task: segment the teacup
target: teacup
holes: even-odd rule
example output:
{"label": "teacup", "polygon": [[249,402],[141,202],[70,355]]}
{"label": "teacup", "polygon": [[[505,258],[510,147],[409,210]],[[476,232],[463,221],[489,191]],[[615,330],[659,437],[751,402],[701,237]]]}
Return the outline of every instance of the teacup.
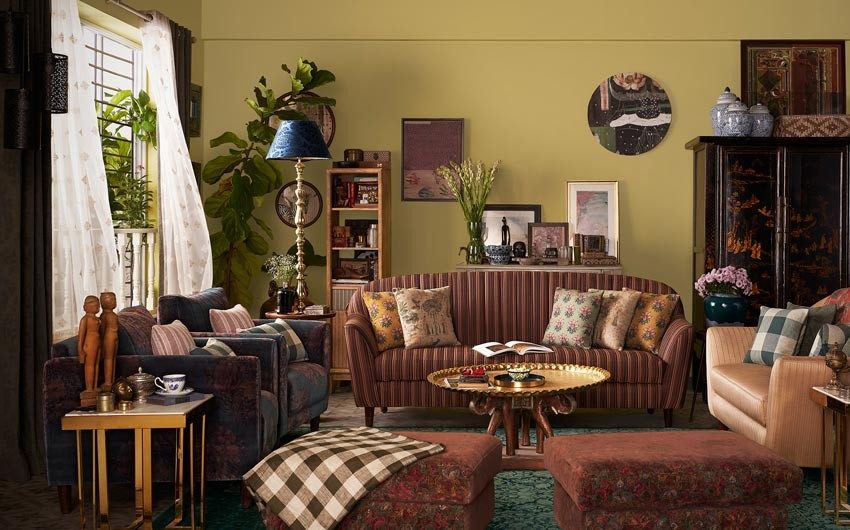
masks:
{"label": "teacup", "polygon": [[158,377],[153,381],[157,388],[167,393],[178,393],[184,390],[186,379],[185,374],[169,374],[164,376],[161,378]]}

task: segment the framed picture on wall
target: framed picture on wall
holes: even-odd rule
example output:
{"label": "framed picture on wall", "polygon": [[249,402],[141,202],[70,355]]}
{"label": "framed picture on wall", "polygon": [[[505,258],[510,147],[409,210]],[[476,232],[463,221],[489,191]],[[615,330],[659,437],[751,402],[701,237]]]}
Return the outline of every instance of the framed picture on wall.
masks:
{"label": "framed picture on wall", "polygon": [[570,240],[574,239],[575,234],[605,236],[607,240],[607,255],[619,257],[618,181],[598,182],[574,181],[567,183],[567,210],[570,227]]}
{"label": "framed picture on wall", "polygon": [[454,197],[435,172],[437,168],[450,162],[460,163],[463,158],[463,119],[429,118],[402,118],[402,201],[453,201]]}
{"label": "framed picture on wall", "polygon": [[555,256],[557,257],[558,249],[569,245],[569,228],[568,223],[558,222],[560,223],[532,223],[528,225],[528,252],[531,257],[546,257],[546,249],[555,249]]}
{"label": "framed picture on wall", "polygon": [[505,219],[508,228],[509,240],[508,244],[519,242],[528,243],[528,225],[532,223],[539,223],[541,219],[541,204],[489,204],[484,207],[482,221],[484,225],[483,232],[485,245],[499,245],[502,241],[502,220]]}
{"label": "framed picture on wall", "polygon": [[759,102],[766,105],[774,116],[796,114],[843,114],[845,110],[845,41],[787,41],[745,40],[741,42],[742,98],[749,106]]}

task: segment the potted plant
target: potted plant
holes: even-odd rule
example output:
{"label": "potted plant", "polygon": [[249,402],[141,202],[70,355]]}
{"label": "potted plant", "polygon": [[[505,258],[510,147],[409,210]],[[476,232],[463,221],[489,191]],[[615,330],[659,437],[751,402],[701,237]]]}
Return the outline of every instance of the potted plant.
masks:
{"label": "potted plant", "polygon": [[292,281],[297,273],[297,260],[295,255],[289,254],[280,255],[275,252],[264,263],[261,269],[268,274],[276,282],[279,287],[277,292],[278,304],[277,312],[282,314],[292,312],[292,308],[297,300],[297,295],[295,290],[291,286]]}
{"label": "potted plant", "polygon": [[466,221],[469,241],[466,247],[460,247],[466,250],[466,262],[472,264],[480,264],[483,258],[482,223],[483,210],[494,181],[494,176],[501,161],[497,161],[489,168],[482,162],[468,159],[459,164],[451,161],[448,166],[441,166],[436,169],[436,173],[444,182],[461,207]]}
{"label": "potted plant", "polygon": [[753,285],[745,268],[737,268],[731,265],[720,269],[713,269],[699,277],[694,285],[699,295],[704,298],[704,306],[707,325],[711,326],[723,324],[744,324],[748,304],[744,296],[750,295],[753,291]]}

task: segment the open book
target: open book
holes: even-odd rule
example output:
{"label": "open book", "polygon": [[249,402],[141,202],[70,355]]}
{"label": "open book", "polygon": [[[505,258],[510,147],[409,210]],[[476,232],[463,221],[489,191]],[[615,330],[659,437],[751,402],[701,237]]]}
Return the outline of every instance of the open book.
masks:
{"label": "open book", "polygon": [[489,358],[499,354],[512,353],[523,355],[527,353],[552,353],[553,350],[545,346],[540,345],[528,342],[518,341],[510,341],[504,344],[497,342],[489,342],[480,344],[473,347],[473,350],[478,352]]}

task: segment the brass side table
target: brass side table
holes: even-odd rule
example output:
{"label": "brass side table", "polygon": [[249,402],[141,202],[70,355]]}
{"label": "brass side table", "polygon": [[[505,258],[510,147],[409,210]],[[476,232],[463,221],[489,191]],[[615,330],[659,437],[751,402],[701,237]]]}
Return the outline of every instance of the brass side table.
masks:
{"label": "brass side table", "polygon": [[[76,431],[78,485],[80,509],[80,528],[86,528],[85,514],[86,510],[83,477],[82,430],[92,430],[92,527],[101,530],[110,530],[109,513],[106,431],[117,429],[134,429],[135,479],[135,518],[128,528],[141,528],[145,530],[152,530],[152,444],[151,435],[153,429],[176,429],[175,460],[175,518],[165,528],[174,529],[203,529],[205,492],[204,464],[206,408],[214,396],[208,393],[203,399],[168,406],[134,403],[134,408],[127,411],[100,412],[75,410],[62,417],[62,429]],[[200,428],[200,475],[199,494],[200,514],[196,525],[194,461],[194,425],[191,416],[199,416]],[[184,495],[183,475],[184,463],[184,439],[188,426],[190,526],[180,525],[183,519]]]}
{"label": "brass side table", "polygon": [[[810,391],[810,398],[816,403],[822,407],[821,455],[821,511],[833,515],[834,525],[850,525],[850,504],[848,504],[848,480],[846,452],[848,429],[848,415],[850,415],[850,398],[839,396],[838,392],[821,387],[812,387]],[[831,412],[833,431],[833,495],[831,508],[827,504],[826,469],[827,437],[827,425],[826,417],[827,411]]]}

